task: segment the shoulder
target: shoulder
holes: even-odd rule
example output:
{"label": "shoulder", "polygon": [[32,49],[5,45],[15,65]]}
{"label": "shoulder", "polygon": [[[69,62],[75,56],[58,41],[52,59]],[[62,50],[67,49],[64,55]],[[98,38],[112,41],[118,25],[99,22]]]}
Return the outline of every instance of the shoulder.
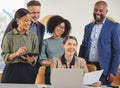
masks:
{"label": "shoulder", "polygon": [[106,19],[106,21],[104,25],[109,25],[106,27],[108,27],[114,32],[116,31],[114,30],[119,31],[120,31],[120,23],[112,21],[108,19]]}
{"label": "shoulder", "polygon": [[42,23],[38,21],[38,25],[42,28],[44,29],[45,27],[43,23],[42,25]]}
{"label": "shoulder", "polygon": [[86,25],[85,26],[85,27],[89,27],[94,24],[94,21],[91,22]]}
{"label": "shoulder", "polygon": [[14,31],[17,29],[12,29],[12,31],[8,32],[5,36],[9,37],[15,34]]}
{"label": "shoulder", "polygon": [[51,37],[48,38],[43,40],[43,42],[50,42],[51,38]]}
{"label": "shoulder", "polygon": [[38,23],[39,25],[44,26],[44,24],[38,21]]}
{"label": "shoulder", "polygon": [[91,29],[94,25],[96,23],[92,22],[88,23],[90,24],[85,25],[85,31]]}
{"label": "shoulder", "polygon": [[115,22],[106,18],[105,24],[111,24],[108,26],[119,25],[120,25],[118,22]]}
{"label": "shoulder", "polygon": [[55,57],[51,60],[54,62],[61,62],[61,57]]}
{"label": "shoulder", "polygon": [[85,59],[80,57],[75,56],[75,60],[78,62],[82,63],[86,63]]}
{"label": "shoulder", "polygon": [[43,40],[43,45],[47,45],[51,43],[51,38],[48,38]]}
{"label": "shoulder", "polygon": [[28,30],[27,32],[29,36],[32,36],[37,37],[37,35],[31,31]]}

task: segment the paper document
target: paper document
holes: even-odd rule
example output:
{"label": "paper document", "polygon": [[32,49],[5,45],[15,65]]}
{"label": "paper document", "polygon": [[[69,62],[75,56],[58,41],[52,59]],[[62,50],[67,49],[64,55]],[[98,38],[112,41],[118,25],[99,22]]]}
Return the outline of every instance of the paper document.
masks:
{"label": "paper document", "polygon": [[100,70],[96,71],[85,73],[83,80],[83,85],[90,85],[96,82],[98,82],[103,72],[103,70]]}

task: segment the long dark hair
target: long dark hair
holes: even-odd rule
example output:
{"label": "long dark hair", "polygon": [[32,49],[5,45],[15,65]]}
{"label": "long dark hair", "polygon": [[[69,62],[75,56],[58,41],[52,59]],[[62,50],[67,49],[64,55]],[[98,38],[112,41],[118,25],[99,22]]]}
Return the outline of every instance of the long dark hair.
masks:
{"label": "long dark hair", "polygon": [[17,21],[16,23],[16,18],[20,18],[30,13],[29,12],[28,10],[24,8],[21,8],[17,10],[14,16],[14,20],[12,24],[12,28],[17,28],[18,26]]}

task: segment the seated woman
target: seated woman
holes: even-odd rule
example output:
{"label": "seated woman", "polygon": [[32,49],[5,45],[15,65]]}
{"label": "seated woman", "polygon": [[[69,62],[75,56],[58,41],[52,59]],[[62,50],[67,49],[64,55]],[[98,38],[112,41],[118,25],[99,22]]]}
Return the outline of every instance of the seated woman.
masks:
{"label": "seated woman", "polygon": [[[84,69],[84,73],[87,73],[88,71],[86,63],[84,59],[79,57],[75,56],[75,51],[76,53],[78,43],[76,38],[73,36],[68,36],[64,39],[63,44],[62,46],[64,50],[64,55],[60,57],[55,57],[57,58],[52,59],[52,62],[51,69],[56,68],[67,68],[65,69],[69,68],[74,69],[74,68],[78,68],[82,69],[80,68]],[[100,86],[101,84],[101,82],[99,81],[97,82],[92,84],[92,86]]]}

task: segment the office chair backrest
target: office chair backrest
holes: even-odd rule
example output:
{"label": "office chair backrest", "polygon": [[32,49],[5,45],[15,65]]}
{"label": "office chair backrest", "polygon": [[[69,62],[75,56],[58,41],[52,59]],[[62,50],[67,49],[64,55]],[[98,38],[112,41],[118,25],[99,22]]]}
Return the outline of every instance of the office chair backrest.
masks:
{"label": "office chair backrest", "polygon": [[96,69],[98,68],[94,65],[92,64],[87,64],[87,67],[89,72],[94,71],[98,70]]}
{"label": "office chair backrest", "polygon": [[112,83],[113,86],[120,86],[120,66],[119,64],[118,70],[118,74],[117,74],[115,79]]}
{"label": "office chair backrest", "polygon": [[41,66],[39,69],[36,79],[35,84],[45,84],[44,80],[44,76],[46,67],[45,66]]}

